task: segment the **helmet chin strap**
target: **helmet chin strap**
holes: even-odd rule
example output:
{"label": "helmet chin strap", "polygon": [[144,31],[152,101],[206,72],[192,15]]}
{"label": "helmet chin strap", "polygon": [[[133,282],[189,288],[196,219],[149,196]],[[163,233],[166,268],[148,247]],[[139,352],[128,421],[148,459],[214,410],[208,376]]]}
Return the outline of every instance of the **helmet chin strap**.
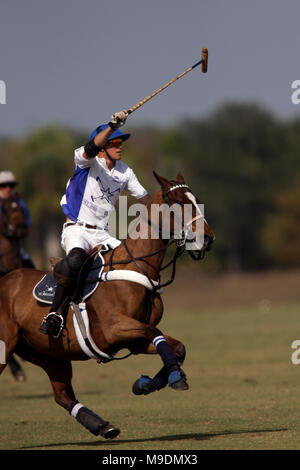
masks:
{"label": "helmet chin strap", "polygon": [[114,161],[109,154],[106,148],[104,146],[103,149],[108,159],[112,162],[114,162]]}

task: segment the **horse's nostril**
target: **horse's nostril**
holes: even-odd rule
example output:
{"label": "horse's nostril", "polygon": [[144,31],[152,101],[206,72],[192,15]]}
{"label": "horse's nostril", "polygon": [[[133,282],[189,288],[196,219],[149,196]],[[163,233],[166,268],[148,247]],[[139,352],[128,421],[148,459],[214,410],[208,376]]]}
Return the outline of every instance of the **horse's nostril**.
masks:
{"label": "horse's nostril", "polygon": [[207,235],[204,235],[204,244],[206,251],[209,251],[213,242],[213,238],[209,235],[205,234]]}

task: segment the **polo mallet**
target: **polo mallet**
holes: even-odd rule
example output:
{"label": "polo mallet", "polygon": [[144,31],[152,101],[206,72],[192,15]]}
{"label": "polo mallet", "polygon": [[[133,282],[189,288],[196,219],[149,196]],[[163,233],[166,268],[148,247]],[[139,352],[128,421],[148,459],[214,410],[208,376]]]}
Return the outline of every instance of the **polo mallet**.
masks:
{"label": "polo mallet", "polygon": [[206,73],[207,72],[208,60],[208,53],[207,48],[202,48],[202,59],[179,75],[164,85],[159,89],[141,101],[134,106],[127,110],[128,114],[130,114],[139,108],[159,93],[192,70],[201,64],[202,64],[201,69],[202,67],[202,73]]}

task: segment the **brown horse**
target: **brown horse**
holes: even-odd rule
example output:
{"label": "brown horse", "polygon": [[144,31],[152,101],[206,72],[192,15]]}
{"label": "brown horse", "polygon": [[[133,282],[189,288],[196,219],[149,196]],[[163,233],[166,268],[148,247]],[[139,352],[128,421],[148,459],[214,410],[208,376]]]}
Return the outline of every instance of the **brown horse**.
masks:
{"label": "brown horse", "polygon": [[[20,247],[21,241],[27,236],[27,230],[26,217],[23,209],[19,202],[19,197],[16,192],[13,197],[8,199],[2,199],[1,204],[0,238],[0,277],[15,269],[22,267],[22,259],[20,253]],[[26,379],[24,371],[15,357],[11,356],[8,362],[12,374],[17,381],[21,382]]]}
{"label": "brown horse", "polygon": [[[139,225],[140,231],[150,235],[136,239],[129,236],[116,249],[105,254],[105,275],[115,272],[143,277],[150,285],[150,289],[134,280],[117,280],[99,283],[98,287],[86,302],[90,330],[95,346],[111,359],[119,351],[125,348],[134,354],[160,354],[164,367],[152,378],[143,376],[134,383],[133,391],[136,395],[147,394],[168,385],[175,390],[186,390],[188,387],[185,374],[180,367],[185,359],[185,346],[179,341],[164,334],[156,328],[163,314],[163,305],[159,290],[161,286],[160,275],[164,256],[169,245],[175,241],[177,248],[173,262],[185,248],[187,232],[194,231],[195,241],[198,237],[197,223],[202,218],[204,231],[203,246],[197,245],[197,256],[193,255],[197,260],[202,257],[214,239],[214,235],[199,209],[198,201],[184,182],[182,175],[178,174],[176,180],[169,181],[155,174],[161,187],[147,207],[146,216],[142,218]],[[15,350],[23,358],[41,367],[48,375],[52,385],[56,402],[64,408],[92,433],[110,439],[119,435],[119,429],[101,418],[77,401],[71,383],[72,374],[71,361],[90,359],[79,345],[72,319],[72,309],[68,313],[65,327],[59,338],[53,338],[40,333],[39,328],[41,321],[47,312],[47,307],[36,301],[32,294],[33,288],[45,273],[40,271],[25,269],[21,269],[12,272],[4,278],[0,286],[0,339],[5,346],[7,359]],[[170,215],[170,240],[165,239],[163,232],[164,217],[160,214],[157,225],[152,226],[152,209],[156,203],[157,207],[176,205],[182,214],[186,205],[191,206],[191,218],[184,226],[179,224],[180,230],[176,229],[175,214]],[[0,374],[6,365],[0,364]]]}
{"label": "brown horse", "polygon": [[11,198],[1,200],[1,208],[0,235],[0,272],[3,275],[15,269],[22,267],[22,259],[20,255],[21,242],[27,235],[28,230],[27,227],[25,214],[23,209],[19,202],[19,197],[17,193]]}

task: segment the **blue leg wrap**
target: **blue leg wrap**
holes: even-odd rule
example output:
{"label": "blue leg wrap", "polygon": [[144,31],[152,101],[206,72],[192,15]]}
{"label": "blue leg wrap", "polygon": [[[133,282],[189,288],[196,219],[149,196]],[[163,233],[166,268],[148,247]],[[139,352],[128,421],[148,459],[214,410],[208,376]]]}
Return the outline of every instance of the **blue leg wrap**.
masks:
{"label": "blue leg wrap", "polygon": [[178,368],[175,368],[173,371],[172,369],[168,377],[168,386],[172,386],[176,383],[180,381],[182,379],[184,379],[185,382],[186,376],[182,369]]}
{"label": "blue leg wrap", "polygon": [[182,376],[179,370],[174,370],[169,374],[168,379],[168,386],[170,386],[175,383],[181,380]]}
{"label": "blue leg wrap", "polygon": [[153,392],[157,389],[152,379],[148,376],[143,375],[138,379],[137,379],[133,385],[133,386],[132,390],[135,395],[146,395]]}

